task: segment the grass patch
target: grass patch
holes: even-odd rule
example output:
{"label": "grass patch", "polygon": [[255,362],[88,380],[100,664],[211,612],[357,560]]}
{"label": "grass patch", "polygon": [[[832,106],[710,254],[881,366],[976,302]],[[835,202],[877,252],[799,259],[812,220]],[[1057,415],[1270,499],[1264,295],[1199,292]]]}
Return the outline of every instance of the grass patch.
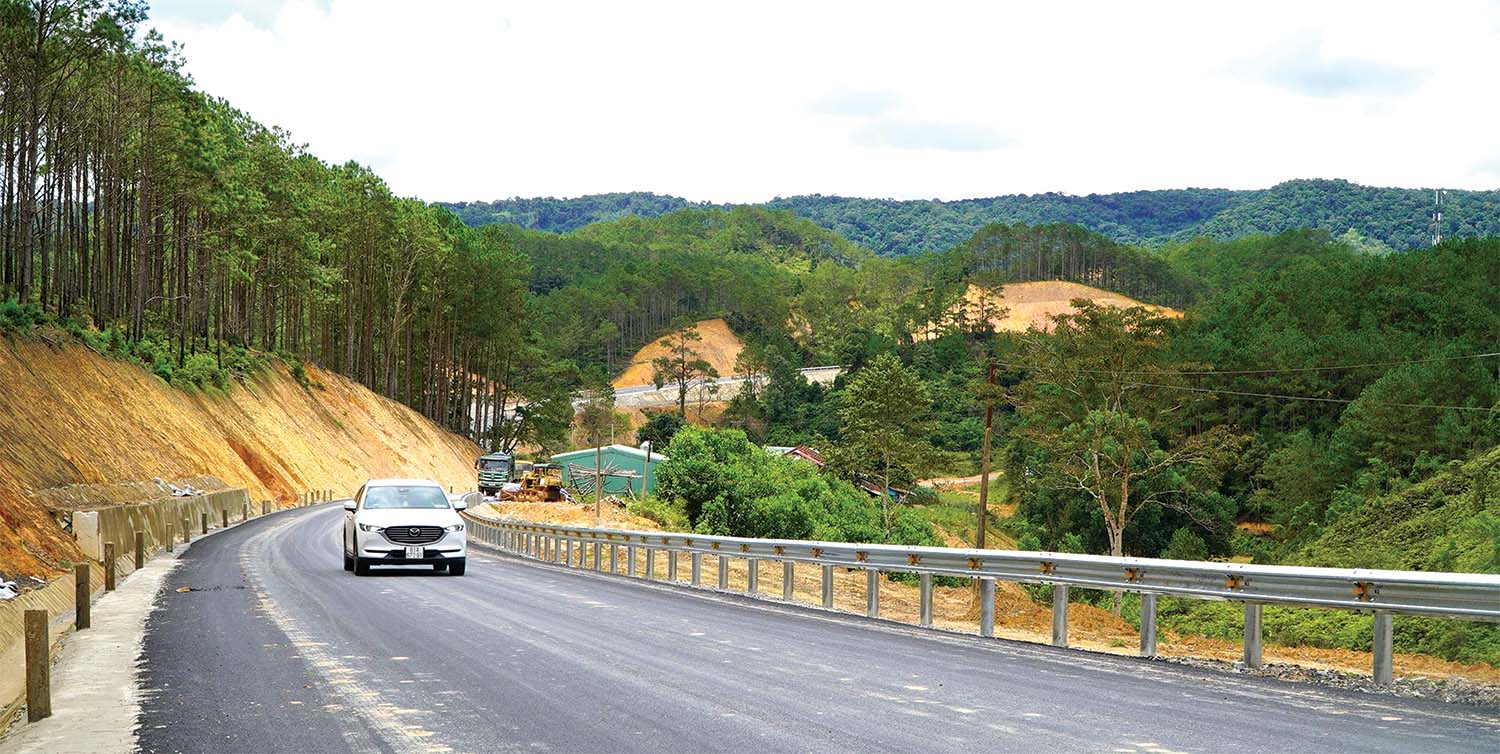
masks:
{"label": "grass patch", "polygon": [[[978,499],[978,483],[961,488],[942,490],[931,496],[915,496],[910,506],[926,520],[969,545],[974,542],[977,531],[975,512]],[[999,510],[1009,499],[1009,481],[1003,477],[991,478],[989,490],[989,515],[986,523],[987,547],[1014,548],[1014,539],[1003,532],[1006,519]]]}

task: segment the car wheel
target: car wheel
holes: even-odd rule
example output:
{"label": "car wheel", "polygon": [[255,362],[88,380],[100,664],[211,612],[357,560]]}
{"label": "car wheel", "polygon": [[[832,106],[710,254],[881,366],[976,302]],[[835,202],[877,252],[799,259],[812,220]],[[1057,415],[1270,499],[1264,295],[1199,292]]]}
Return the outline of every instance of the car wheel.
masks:
{"label": "car wheel", "polygon": [[446,570],[449,566],[445,563],[433,563],[432,567],[434,571],[439,572]]}
{"label": "car wheel", "polygon": [[353,571],[355,566],[353,557],[346,553],[343,553],[343,569],[346,571]]}
{"label": "car wheel", "polygon": [[452,561],[448,564],[447,569],[450,576],[460,576],[464,575],[466,568],[466,559],[461,558]]}
{"label": "car wheel", "polygon": [[354,564],[354,571],[357,576],[367,576],[370,572],[370,564],[367,559],[356,557]]}

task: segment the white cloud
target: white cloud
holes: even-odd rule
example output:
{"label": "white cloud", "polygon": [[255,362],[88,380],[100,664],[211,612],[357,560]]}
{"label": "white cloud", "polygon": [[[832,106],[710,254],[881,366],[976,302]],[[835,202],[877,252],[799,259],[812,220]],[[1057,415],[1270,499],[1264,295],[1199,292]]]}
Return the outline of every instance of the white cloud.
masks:
{"label": "white cloud", "polygon": [[1335,97],[1348,95],[1401,96],[1416,90],[1432,73],[1426,70],[1389,65],[1373,60],[1328,57],[1323,49],[1323,35],[1318,32],[1303,32],[1281,41],[1253,58],[1242,61],[1235,67],[1254,77],[1296,93],[1317,97]]}
{"label": "white cloud", "polygon": [[902,98],[896,92],[885,89],[858,89],[836,88],[820,96],[809,105],[809,110],[817,114],[848,116],[873,116],[885,113],[899,105]]}
{"label": "white cloud", "polygon": [[[1057,190],[1077,193],[1188,186],[1260,187],[1293,177],[1338,177],[1379,185],[1494,187],[1496,178],[1475,168],[1476,156],[1491,154],[1500,106],[1490,94],[1500,62],[1500,10],[1487,1],[1454,2],[1430,14],[1404,2],[1048,3],[1044,4],[739,2],[565,3],[427,0],[239,0],[212,13],[159,8],[152,22],[186,47],[187,69],[202,86],[269,124],[284,126],[323,159],[367,161],[399,192],[435,200],[647,190],[718,201],[752,201],[800,193],[949,198]],[[1289,19],[1317,41],[1315,65],[1287,68],[1280,84],[1233,72],[1241,60],[1259,60],[1262,73],[1296,63],[1265,57],[1288,38]],[[1390,85],[1404,71],[1426,72],[1418,87]],[[1345,96],[1305,96],[1298,88]]]}

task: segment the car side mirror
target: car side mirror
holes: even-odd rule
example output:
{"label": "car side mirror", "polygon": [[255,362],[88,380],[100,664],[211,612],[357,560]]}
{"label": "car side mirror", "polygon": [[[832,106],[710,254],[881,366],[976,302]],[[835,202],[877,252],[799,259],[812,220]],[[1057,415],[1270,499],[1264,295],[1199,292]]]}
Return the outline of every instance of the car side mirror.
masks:
{"label": "car side mirror", "polygon": [[351,512],[356,510],[357,505],[356,500],[350,499],[341,500],[343,509]]}
{"label": "car side mirror", "polygon": [[469,507],[478,505],[484,500],[480,492],[471,492],[463,495],[453,502],[454,510],[464,510]]}

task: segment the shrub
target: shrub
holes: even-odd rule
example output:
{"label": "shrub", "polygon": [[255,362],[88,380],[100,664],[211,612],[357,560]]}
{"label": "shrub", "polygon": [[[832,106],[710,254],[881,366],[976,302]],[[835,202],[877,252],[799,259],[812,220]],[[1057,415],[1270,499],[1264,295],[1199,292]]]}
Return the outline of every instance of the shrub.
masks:
{"label": "shrub", "polygon": [[176,377],[182,383],[195,385],[201,388],[216,387],[222,389],[227,387],[227,377],[212,354],[206,353],[195,353],[187,358],[182,366],[177,372]]}
{"label": "shrub", "polygon": [[627,506],[627,510],[630,514],[647,518],[670,530],[681,530],[690,528],[690,524],[684,511],[679,507],[659,497],[651,496],[630,501]]}
{"label": "shrub", "polygon": [[1189,528],[1184,526],[1179,528],[1174,531],[1166,547],[1162,550],[1160,557],[1167,559],[1200,561],[1208,558],[1209,552],[1206,543]]}
{"label": "shrub", "polygon": [[815,466],[800,460],[774,456],[750,442],[742,431],[685,427],[675,436],[657,473],[656,495],[682,513],[697,532],[711,534],[782,539],[811,539],[835,541],[894,542],[917,545],[939,543],[930,524],[914,510],[898,509],[888,541],[881,523],[879,507],[873,498],[846,481],[820,473]]}

